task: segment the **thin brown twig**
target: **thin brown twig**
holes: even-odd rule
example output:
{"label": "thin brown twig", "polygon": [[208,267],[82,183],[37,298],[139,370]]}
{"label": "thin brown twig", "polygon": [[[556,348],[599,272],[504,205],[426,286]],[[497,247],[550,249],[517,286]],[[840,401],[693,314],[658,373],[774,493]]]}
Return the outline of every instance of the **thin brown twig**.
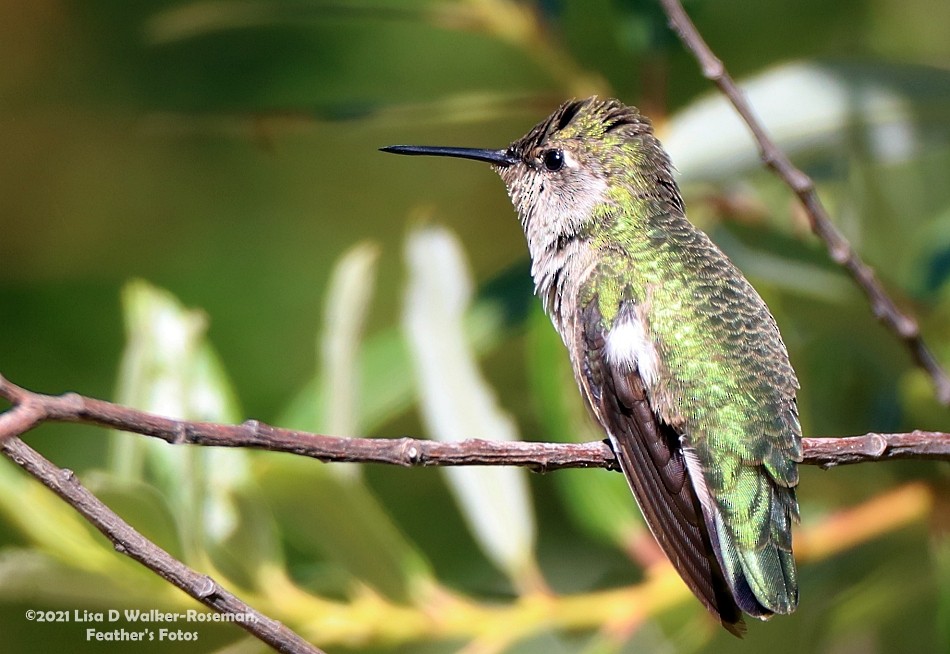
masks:
{"label": "thin brown twig", "polygon": [[[499,442],[474,439],[456,442],[440,442],[408,438],[342,438],[274,427],[253,420],[237,425],[195,422],[163,417],[120,405],[71,393],[59,396],[37,394],[17,386],[0,376],[0,397],[5,397],[16,406],[0,416],[0,444],[8,437],[21,435],[23,431],[9,431],[3,428],[4,423],[26,425],[29,430],[44,422],[67,422],[93,424],[158,438],[172,444],[251,448],[291,453],[328,462],[382,463],[407,467],[432,466],[503,465],[526,467],[539,471],[567,468],[597,468],[618,469],[612,450],[605,442],[567,443]],[[909,433],[887,434],[872,433],[838,438],[804,438],[804,463],[828,468],[841,465],[897,459],[950,460],[950,433],[917,430]],[[17,412],[29,412],[29,419],[16,419]]]}
{"label": "thin brown twig", "polygon": [[221,613],[235,616],[235,622],[251,634],[277,651],[298,654],[322,654],[321,650],[310,644],[283,624],[257,611],[217,583],[209,576],[195,571],[146,538],[121,518],[80,483],[71,470],[58,467],[23,442],[18,436],[68,410],[55,403],[49,403],[47,397],[30,393],[9,384],[0,376],[1,395],[14,402],[15,406],[0,416],[0,452],[26,471],[70,505],[113,543],[116,551],[137,561],[203,604]]}
{"label": "thin brown twig", "polygon": [[751,132],[758,146],[761,160],[790,187],[800,200],[807,214],[812,231],[825,243],[832,260],[846,269],[867,298],[875,317],[880,321],[906,345],[917,365],[929,375],[934,386],[936,399],[943,405],[950,405],[950,379],[923,340],[916,319],[901,310],[887,293],[871,268],[861,260],[848,241],[834,225],[816,191],[813,180],[794,165],[770,137],[746,98],[726,69],[722,61],[715,55],[702,37],[678,0],[660,0],[671,26],[699,64],[704,77],[714,82],[731,103]]}

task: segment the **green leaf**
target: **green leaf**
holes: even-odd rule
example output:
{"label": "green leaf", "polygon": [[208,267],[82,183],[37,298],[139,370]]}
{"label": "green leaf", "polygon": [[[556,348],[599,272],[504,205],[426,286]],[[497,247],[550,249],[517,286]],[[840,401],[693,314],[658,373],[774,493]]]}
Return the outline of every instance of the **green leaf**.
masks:
{"label": "green leaf", "polygon": [[[91,607],[114,608],[141,601],[150,607],[170,606],[165,582],[138,565],[126,566],[120,563],[108,575],[102,570],[79,567],[73,562],[66,562],[48,553],[34,549],[4,548],[0,553],[0,593],[6,601],[35,602],[40,601],[70,608]],[[111,555],[118,563],[125,558],[112,551]]]}
{"label": "green leaf", "polygon": [[934,553],[935,565],[938,577],[937,582],[938,595],[937,604],[937,631],[936,638],[939,651],[950,651],[950,534],[945,531],[934,536],[932,548]]}
{"label": "green leaf", "polygon": [[[357,468],[351,464],[329,465],[286,457],[264,457],[257,470],[259,482],[296,548],[330,562],[335,570],[344,569],[348,578],[334,590],[344,593],[355,580],[370,585],[390,597],[404,600],[412,596],[416,585],[431,578],[428,562],[400,531],[360,476],[349,473]],[[367,403],[375,401],[376,410],[385,412],[386,402],[373,392],[377,386],[385,398],[384,384],[391,384],[405,375],[393,375],[399,367],[397,343],[385,341],[367,358],[361,340],[364,318],[369,309],[378,250],[370,244],[361,244],[349,250],[335,263],[325,307],[325,320],[320,341],[323,368],[292,407],[289,426],[344,436],[360,435]],[[360,360],[374,363],[370,371],[357,366]],[[319,578],[320,585],[335,584],[335,579]]]}
{"label": "green leaf", "polygon": [[[283,534],[310,563],[324,558],[335,571],[343,570],[348,577],[332,589],[341,595],[352,588],[352,582],[358,581],[369,585],[390,598],[404,601],[414,596],[416,589],[433,579],[428,562],[398,529],[384,509],[359,477],[351,478],[335,474],[325,464],[284,456],[263,456],[259,458],[258,477],[261,489],[283,530]],[[335,582],[331,577],[315,580],[321,587]]]}
{"label": "green leaf", "polygon": [[[467,342],[463,321],[472,293],[470,276],[458,241],[445,228],[425,227],[411,232],[406,245],[406,259],[409,272],[403,317],[403,325],[410,343],[420,398],[420,409],[428,433],[441,441],[455,441],[470,438],[505,441],[516,440],[518,436],[514,421],[499,405],[494,392],[478,370],[473,349]],[[447,468],[444,473],[471,530],[482,549],[495,564],[523,586],[535,573],[534,551],[535,532],[534,517],[524,470],[500,467],[483,468]]]}
{"label": "green leaf", "polygon": [[[357,362],[366,315],[370,310],[379,249],[375,244],[361,243],[347,251],[337,263],[331,278],[326,304],[323,334],[319,346],[323,361],[324,417],[322,431],[341,436],[358,436],[359,379]],[[346,469],[357,471],[358,467],[351,465]]]}
{"label": "green leaf", "polygon": [[[412,404],[417,394],[413,379],[408,375],[392,375],[393,370],[409,370],[411,363],[407,343],[401,330],[393,328],[367,338],[356,355],[358,370],[355,376],[359,385],[356,394],[360,399],[356,433],[362,435],[371,433],[381,425],[405,412]],[[474,350],[481,355],[491,351],[512,331],[524,322],[527,303],[530,298],[530,281],[526,266],[519,264],[489,282],[482,290],[479,298],[467,312],[464,322],[465,332]],[[302,387],[278,418],[277,424],[290,428],[314,432],[320,432],[324,423],[327,392],[325,376],[318,374]]]}
{"label": "green leaf", "polygon": [[265,501],[263,492],[256,483],[247,482],[230,490],[229,501],[239,519],[224,537],[207,543],[207,550],[213,559],[215,567],[236,583],[247,588],[254,588],[259,579],[258,575],[262,570],[286,568],[281,540],[281,528],[270,505]]}
{"label": "green leaf", "polygon": [[176,558],[181,558],[183,554],[176,518],[168,504],[167,498],[154,487],[141,480],[132,480],[116,476],[109,472],[93,470],[83,477],[83,483],[94,495],[119,515],[147,538]]}
{"label": "green leaf", "polygon": [[[206,339],[207,319],[202,312],[185,308],[169,293],[140,280],[127,283],[122,295],[127,337],[120,370],[116,401],[146,411],[183,419],[222,422],[238,422],[240,414],[232,387],[216,354]],[[141,478],[147,469],[163,493],[167,496],[178,519],[185,549],[189,556],[197,556],[205,539],[220,543],[236,527],[239,518],[230,496],[232,490],[249,480],[248,453],[242,450],[221,448],[185,448],[146,438],[117,433],[113,438],[113,472],[121,479]]]}
{"label": "green leaf", "polygon": [[47,557],[58,565],[71,568],[77,572],[128,579],[131,584],[141,584],[143,579],[155,577],[138,564],[125,557],[117,556],[111,543],[71,507],[46,488],[25,475],[13,463],[0,460],[0,513],[42,556]]}

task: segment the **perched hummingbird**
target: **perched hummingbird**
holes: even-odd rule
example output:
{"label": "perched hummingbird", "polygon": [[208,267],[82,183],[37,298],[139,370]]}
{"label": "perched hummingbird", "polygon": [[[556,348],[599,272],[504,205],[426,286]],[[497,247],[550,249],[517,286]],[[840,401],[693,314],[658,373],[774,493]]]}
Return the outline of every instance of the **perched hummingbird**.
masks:
{"label": "perched hummingbird", "polygon": [[461,157],[490,163],[504,181],[528,239],[535,290],[567,348],[579,388],[591,412],[604,430],[654,537],[691,590],[730,632],[740,636],[744,628],[742,612],[763,619],[795,610],[798,600],[797,574],[792,552],[791,523],[799,519],[795,489],[803,450],[795,395],[798,384],[773,315],[745,277],[709,238],[688,221],[670,161],[647,121],[634,107],[596,98],[567,102],[521,138],[503,150],[395,145],[382,150],[398,154]]}

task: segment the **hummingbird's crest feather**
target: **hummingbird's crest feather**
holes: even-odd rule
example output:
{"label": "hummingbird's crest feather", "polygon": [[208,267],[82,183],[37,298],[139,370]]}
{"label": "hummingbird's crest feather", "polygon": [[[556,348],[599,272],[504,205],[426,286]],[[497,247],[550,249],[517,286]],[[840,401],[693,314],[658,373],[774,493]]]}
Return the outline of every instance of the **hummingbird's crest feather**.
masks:
{"label": "hummingbird's crest feather", "polygon": [[603,100],[594,97],[583,100],[572,100],[564,103],[548,117],[510,147],[514,150],[527,153],[534,149],[543,147],[553,139],[588,138],[592,135],[600,137],[613,132],[620,138],[629,138],[641,134],[652,133],[651,123],[636,110],[612,99]]}

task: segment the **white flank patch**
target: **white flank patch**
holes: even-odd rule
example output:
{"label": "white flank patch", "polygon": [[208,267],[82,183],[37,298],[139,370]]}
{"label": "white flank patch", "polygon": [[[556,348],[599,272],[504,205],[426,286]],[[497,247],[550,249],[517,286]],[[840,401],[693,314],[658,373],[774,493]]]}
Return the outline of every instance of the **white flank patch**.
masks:
{"label": "white flank patch", "polygon": [[659,368],[658,355],[654,344],[647,335],[644,322],[629,314],[620,315],[615,324],[608,334],[606,341],[606,357],[610,363],[628,370],[638,369],[641,377],[647,387],[652,387],[658,379]]}

